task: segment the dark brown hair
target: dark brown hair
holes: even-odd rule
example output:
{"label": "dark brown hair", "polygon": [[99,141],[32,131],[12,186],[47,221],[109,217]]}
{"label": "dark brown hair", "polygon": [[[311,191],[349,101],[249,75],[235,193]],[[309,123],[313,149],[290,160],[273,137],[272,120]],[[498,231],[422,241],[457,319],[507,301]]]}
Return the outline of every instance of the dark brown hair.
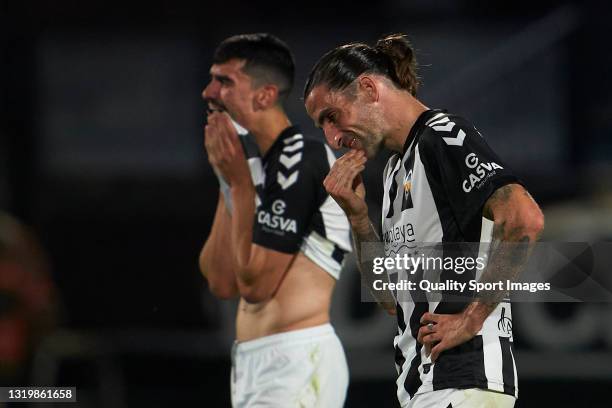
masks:
{"label": "dark brown hair", "polygon": [[415,96],[418,88],[417,65],[414,51],[406,35],[399,33],[386,36],[378,40],[374,47],[361,43],[354,43],[340,46],[326,53],[315,65],[312,69],[307,80],[304,91],[305,99],[315,86],[324,84],[331,90],[343,90],[362,74],[371,73],[382,75],[390,79],[397,88],[405,90]]}
{"label": "dark brown hair", "polygon": [[293,56],[287,44],[278,38],[268,33],[239,34],[228,38],[221,42],[215,51],[213,57],[213,63],[221,64],[233,59],[241,59],[246,61],[243,70],[255,80],[263,83],[268,82],[276,84],[279,89],[279,96],[282,100],[287,97],[293,87],[295,65]]}

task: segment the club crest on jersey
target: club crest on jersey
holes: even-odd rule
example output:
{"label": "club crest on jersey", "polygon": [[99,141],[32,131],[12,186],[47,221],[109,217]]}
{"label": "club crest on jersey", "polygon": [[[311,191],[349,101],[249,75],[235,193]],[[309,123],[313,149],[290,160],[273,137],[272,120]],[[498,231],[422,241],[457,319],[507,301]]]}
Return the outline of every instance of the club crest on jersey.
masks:
{"label": "club crest on jersey", "polygon": [[466,156],[465,161],[466,167],[472,171],[462,183],[463,192],[469,193],[472,189],[477,188],[477,189],[481,188],[488,179],[496,174],[496,170],[500,170],[504,167],[494,162],[481,162],[478,156],[474,153],[470,153]]}
{"label": "club crest on jersey", "polygon": [[409,193],[411,188],[412,170],[412,168],[407,174],[405,177],[403,185],[404,187],[404,193],[405,195]]}
{"label": "club crest on jersey", "polygon": [[413,208],[413,204],[411,192],[412,186],[412,169],[410,169],[406,175],[403,184],[403,195],[401,211],[402,210]]}

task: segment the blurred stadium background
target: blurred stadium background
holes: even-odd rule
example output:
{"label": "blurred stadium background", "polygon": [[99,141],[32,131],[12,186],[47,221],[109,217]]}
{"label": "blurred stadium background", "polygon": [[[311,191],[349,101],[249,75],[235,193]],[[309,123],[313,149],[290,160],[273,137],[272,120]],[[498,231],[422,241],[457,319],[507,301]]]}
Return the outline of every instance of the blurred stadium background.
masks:
{"label": "blurred stadium background", "polygon": [[[233,303],[214,300],[197,270],[197,256],[210,227],[218,188],[203,151],[202,128],[204,107],[199,94],[207,82],[211,55],[218,41],[237,33],[269,31],[286,40],[295,53],[298,68],[295,90],[288,109],[291,117],[308,133],[322,137],[312,126],[301,104],[301,89],[309,69],[323,52],[343,42],[373,41],[383,34],[398,31],[408,32],[417,48],[422,82],[420,97],[428,106],[445,108],[471,119],[507,163],[519,174],[547,214],[546,240],[591,242],[612,240],[612,54],[610,50],[612,6],[605,2],[504,1],[448,0],[432,1],[312,1],[307,4],[267,1],[192,2],[151,0],[146,4],[95,0],[88,2],[61,0],[52,2],[0,1],[0,210],[16,218],[0,217],[0,385],[77,385],[80,407],[224,407],[229,405],[229,352],[233,334]],[[517,304],[514,308],[515,345],[520,378],[519,407],[610,407],[609,390],[612,380],[612,304],[601,303],[559,304]],[[347,350],[352,377],[346,407],[392,407],[396,404],[392,344],[395,323],[369,304],[360,303],[359,276],[349,263],[334,297],[333,321]],[[382,159],[369,168],[366,178],[373,216],[377,217]]]}

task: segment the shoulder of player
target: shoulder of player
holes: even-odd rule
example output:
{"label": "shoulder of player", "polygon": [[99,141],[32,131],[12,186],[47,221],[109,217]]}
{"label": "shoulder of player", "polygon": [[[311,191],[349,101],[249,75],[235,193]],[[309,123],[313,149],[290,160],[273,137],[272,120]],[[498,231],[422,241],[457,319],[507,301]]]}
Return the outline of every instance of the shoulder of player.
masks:
{"label": "shoulder of player", "polygon": [[329,167],[328,152],[326,146],[321,140],[299,133],[296,135],[286,138],[276,151],[275,161],[287,169],[295,167],[306,169],[317,169],[323,167]]}
{"label": "shoulder of player", "polygon": [[440,146],[462,146],[467,137],[482,137],[473,124],[461,116],[447,113],[440,113],[431,118],[423,125],[423,129],[420,133],[419,140],[419,146],[421,151],[425,148],[432,148]]}
{"label": "shoulder of player", "polygon": [[296,183],[302,183],[309,179],[316,180],[316,184],[320,184],[329,171],[329,162],[328,155],[333,153],[327,151],[325,144],[319,140],[306,136],[301,133],[285,138],[273,153],[275,157],[270,157],[266,169],[267,177],[271,177],[279,184],[286,189]]}

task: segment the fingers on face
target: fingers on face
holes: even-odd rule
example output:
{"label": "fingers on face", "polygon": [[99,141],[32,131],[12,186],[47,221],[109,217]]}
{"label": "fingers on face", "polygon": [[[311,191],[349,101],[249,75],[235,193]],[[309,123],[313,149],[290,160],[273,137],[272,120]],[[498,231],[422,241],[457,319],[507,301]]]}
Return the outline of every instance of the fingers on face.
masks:
{"label": "fingers on face", "polygon": [[212,136],[213,132],[211,126],[212,125],[205,125],[205,136],[204,141],[205,149],[207,153],[209,160],[213,165],[216,164],[216,159],[218,156],[218,143],[216,142],[216,138]]}
{"label": "fingers on face", "polygon": [[239,137],[234,127],[228,114],[224,112],[212,112],[208,117],[208,123],[205,127],[205,146],[209,156],[213,156],[213,162],[219,163],[221,161],[230,159],[239,154],[241,150]]}
{"label": "fingers on face", "polygon": [[221,137],[221,145],[223,146],[223,150],[224,156],[228,157],[233,157],[236,151],[235,148],[233,141],[228,137]]}
{"label": "fingers on face", "polygon": [[325,180],[324,184],[329,194],[346,194],[352,191],[353,179],[365,169],[366,158],[362,151],[351,150],[336,161]]}
{"label": "fingers on face", "polygon": [[233,124],[231,119],[228,113],[226,112],[220,112],[218,115],[218,119],[219,121],[223,126],[233,128]]}

